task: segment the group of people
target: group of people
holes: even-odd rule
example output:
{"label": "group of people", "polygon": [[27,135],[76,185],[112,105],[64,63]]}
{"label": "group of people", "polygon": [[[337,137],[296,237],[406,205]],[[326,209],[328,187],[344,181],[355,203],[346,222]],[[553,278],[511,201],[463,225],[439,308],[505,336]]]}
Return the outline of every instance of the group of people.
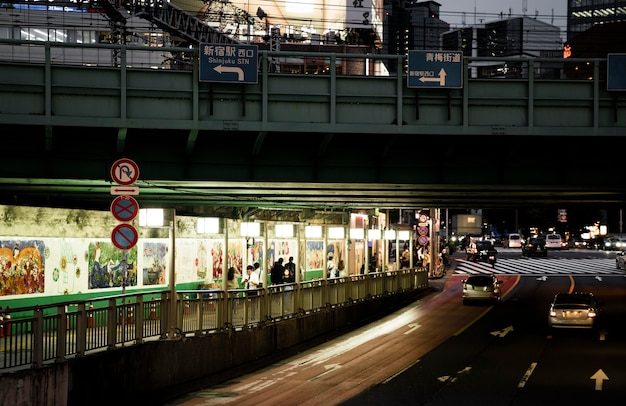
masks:
{"label": "group of people", "polygon": [[[261,280],[261,270],[259,262],[255,262],[254,265],[248,265],[246,268],[246,275],[241,275],[238,269],[234,266],[229,268],[227,275],[227,289],[232,290],[239,289],[239,277],[241,277],[241,284],[244,289],[253,289],[262,288],[263,284]],[[278,259],[270,271],[270,280],[272,285],[290,283],[294,283],[296,280],[295,274],[296,270],[296,265],[293,261],[293,257],[289,257],[288,263],[283,264],[283,258]]]}

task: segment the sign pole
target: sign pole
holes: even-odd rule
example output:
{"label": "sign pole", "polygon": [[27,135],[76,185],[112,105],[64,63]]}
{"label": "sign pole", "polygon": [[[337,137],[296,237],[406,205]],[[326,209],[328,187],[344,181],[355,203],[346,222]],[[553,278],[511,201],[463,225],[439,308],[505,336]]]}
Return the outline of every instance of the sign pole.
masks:
{"label": "sign pole", "polygon": [[169,261],[169,283],[170,305],[170,321],[169,336],[172,340],[175,336],[177,308],[176,309],[177,302],[176,295],[175,272],[175,244],[176,222],[176,211],[173,207],[171,213],[170,242],[170,247],[171,249]]}

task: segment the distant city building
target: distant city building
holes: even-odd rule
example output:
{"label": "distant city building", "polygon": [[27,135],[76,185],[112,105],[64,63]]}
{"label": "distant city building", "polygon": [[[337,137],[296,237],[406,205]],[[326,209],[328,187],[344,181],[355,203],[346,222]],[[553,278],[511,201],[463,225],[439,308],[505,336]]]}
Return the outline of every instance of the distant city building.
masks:
{"label": "distant city building", "polygon": [[555,26],[530,17],[515,17],[487,23],[483,25],[472,26],[450,31],[442,34],[442,47],[446,50],[455,50],[462,51],[464,56],[493,57],[560,57],[562,46],[559,28]]}
{"label": "distant city building", "polygon": [[626,0],[568,0],[567,15],[567,38],[569,42],[578,35],[596,25],[622,22],[626,21]]}
{"label": "distant city building", "polygon": [[[562,58],[562,45],[559,28],[531,17],[524,16],[504,19],[480,25],[472,26],[454,30],[442,34],[442,49],[462,51],[464,56],[485,57],[529,57]],[[472,75],[482,77],[488,76],[521,77],[527,74],[519,67],[523,64],[490,62],[481,64],[476,62]]]}
{"label": "distant city building", "polygon": [[[392,55],[405,55],[411,50],[441,50],[441,34],[449,30],[449,24],[439,18],[439,11],[441,4],[434,1],[428,1],[418,2],[414,0],[405,1],[401,0],[389,0],[384,7],[382,53]],[[390,66],[390,71],[396,71],[395,67]]]}

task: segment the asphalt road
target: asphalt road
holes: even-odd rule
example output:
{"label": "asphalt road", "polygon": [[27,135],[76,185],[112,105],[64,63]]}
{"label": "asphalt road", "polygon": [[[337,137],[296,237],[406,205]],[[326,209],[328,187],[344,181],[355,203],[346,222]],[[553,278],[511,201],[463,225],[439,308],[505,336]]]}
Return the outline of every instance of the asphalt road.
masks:
{"label": "asphalt road", "polygon": [[[626,314],[626,278],[622,276],[579,276],[557,275],[546,277],[500,275],[504,297],[499,305],[463,305],[460,296],[462,276],[449,271],[446,278],[431,281],[440,291],[369,325],[264,369],[228,382],[189,394],[169,405],[211,405],[226,404],[251,405],[515,405],[571,404],[610,405],[623,403],[626,393],[626,331],[622,324]],[[592,332],[560,332],[554,335],[547,327],[547,311],[550,300],[556,291],[571,290],[593,290],[604,304],[602,329]]]}

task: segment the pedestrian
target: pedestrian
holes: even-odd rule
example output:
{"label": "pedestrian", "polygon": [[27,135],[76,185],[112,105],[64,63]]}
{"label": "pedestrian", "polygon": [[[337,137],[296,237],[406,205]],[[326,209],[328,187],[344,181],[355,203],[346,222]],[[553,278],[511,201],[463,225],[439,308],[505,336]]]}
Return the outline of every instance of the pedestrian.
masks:
{"label": "pedestrian", "polygon": [[283,279],[284,271],[285,267],[283,265],[283,258],[279,258],[274,264],[274,265],[271,270],[271,276],[270,276],[272,285],[273,284],[281,284]]}
{"label": "pedestrian", "polygon": [[[252,265],[248,265],[246,270],[247,274],[242,280],[242,283],[245,287],[245,289],[255,289],[258,287],[259,283],[258,275],[254,272],[254,268]],[[256,290],[252,292],[248,292],[248,295],[251,296],[257,295]]]}
{"label": "pedestrian", "polygon": [[284,265],[286,269],[288,269],[293,276],[295,277],[296,269],[296,265],[293,261],[293,256],[290,256],[287,263]]}
{"label": "pedestrian", "polygon": [[263,287],[263,277],[262,279],[263,272],[261,268],[260,269],[260,264],[259,262],[255,262],[253,266],[254,266],[255,273],[257,273],[259,281],[258,289]]}
{"label": "pedestrian", "polygon": [[241,277],[241,273],[239,271],[236,267],[230,267],[227,274],[227,290],[234,290],[239,288],[239,283],[238,278]]}
{"label": "pedestrian", "polygon": [[337,270],[335,264],[333,260],[334,258],[332,254],[332,253],[328,256],[327,265],[327,278],[335,278],[339,275],[337,275]]}
{"label": "pedestrian", "polygon": [[295,273],[292,272],[290,268],[290,267],[285,266],[284,269],[282,281],[282,283],[294,283],[295,281]]}

